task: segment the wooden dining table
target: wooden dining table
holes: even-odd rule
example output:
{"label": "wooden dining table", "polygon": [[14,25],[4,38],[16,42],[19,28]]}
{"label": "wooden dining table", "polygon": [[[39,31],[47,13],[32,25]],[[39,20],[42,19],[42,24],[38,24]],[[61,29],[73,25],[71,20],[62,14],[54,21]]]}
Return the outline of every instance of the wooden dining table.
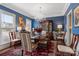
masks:
{"label": "wooden dining table", "polygon": [[[36,48],[40,45],[37,44],[42,44],[47,45],[47,42],[49,41],[47,41],[45,36],[40,36],[42,35],[38,36],[31,36],[32,46],[32,48]],[[37,41],[37,42],[34,41],[38,40]]]}

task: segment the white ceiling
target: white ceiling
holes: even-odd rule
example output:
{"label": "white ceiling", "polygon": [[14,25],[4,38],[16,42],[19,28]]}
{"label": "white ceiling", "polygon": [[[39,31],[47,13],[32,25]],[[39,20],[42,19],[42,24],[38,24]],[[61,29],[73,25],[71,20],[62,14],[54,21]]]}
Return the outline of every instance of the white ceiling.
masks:
{"label": "white ceiling", "polygon": [[64,15],[65,12],[69,5],[70,4],[64,3],[8,3],[4,4],[1,4],[16,11],[21,13],[22,14],[23,14],[32,18],[39,19],[49,17],[60,16]]}

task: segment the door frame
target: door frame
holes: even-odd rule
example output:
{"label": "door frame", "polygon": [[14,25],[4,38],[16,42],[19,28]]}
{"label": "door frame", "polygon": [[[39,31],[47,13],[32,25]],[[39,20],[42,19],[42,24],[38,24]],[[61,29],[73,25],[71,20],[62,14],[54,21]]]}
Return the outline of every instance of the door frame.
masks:
{"label": "door frame", "polygon": [[[71,15],[72,16],[72,11],[71,9],[68,13],[66,19],[67,17],[67,22],[66,27],[67,25],[66,30],[67,28],[67,32],[66,36],[67,34],[66,45],[69,46],[70,46],[72,41],[72,28],[71,30],[71,34],[69,30],[70,30],[69,27],[69,22],[70,24],[69,19],[70,21],[69,17],[70,13]],[[69,39],[71,36],[71,40]],[[71,19],[73,18],[71,16]],[[71,21],[71,23],[72,23],[72,22]]]}

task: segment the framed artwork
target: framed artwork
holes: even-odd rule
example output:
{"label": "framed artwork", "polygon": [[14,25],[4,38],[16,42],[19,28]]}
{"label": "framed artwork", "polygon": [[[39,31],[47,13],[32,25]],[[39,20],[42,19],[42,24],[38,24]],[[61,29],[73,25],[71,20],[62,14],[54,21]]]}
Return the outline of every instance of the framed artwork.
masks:
{"label": "framed artwork", "polygon": [[24,27],[25,25],[24,21],[22,16],[19,16],[18,23],[19,28],[20,27]]}
{"label": "framed artwork", "polygon": [[74,25],[75,27],[79,27],[79,6],[77,6],[74,10]]}
{"label": "framed artwork", "polygon": [[31,32],[31,20],[30,19],[26,19],[26,30],[30,32]]}

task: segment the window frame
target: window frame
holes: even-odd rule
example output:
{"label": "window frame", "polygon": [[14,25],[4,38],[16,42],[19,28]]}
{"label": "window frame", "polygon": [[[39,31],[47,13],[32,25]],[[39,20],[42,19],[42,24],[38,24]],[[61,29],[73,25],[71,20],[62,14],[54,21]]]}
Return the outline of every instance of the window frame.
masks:
{"label": "window frame", "polygon": [[[12,31],[16,31],[16,15],[7,11],[0,9],[0,35],[3,35],[1,33],[5,31],[8,32]],[[11,27],[1,27],[2,22],[1,17],[1,13],[4,14],[8,15],[13,16],[13,27],[9,28]],[[7,44],[5,43],[10,43],[9,40],[10,42],[9,35],[6,39],[8,39],[8,41],[5,41],[5,39],[1,39],[2,40],[4,41],[0,44],[0,45]]]}

